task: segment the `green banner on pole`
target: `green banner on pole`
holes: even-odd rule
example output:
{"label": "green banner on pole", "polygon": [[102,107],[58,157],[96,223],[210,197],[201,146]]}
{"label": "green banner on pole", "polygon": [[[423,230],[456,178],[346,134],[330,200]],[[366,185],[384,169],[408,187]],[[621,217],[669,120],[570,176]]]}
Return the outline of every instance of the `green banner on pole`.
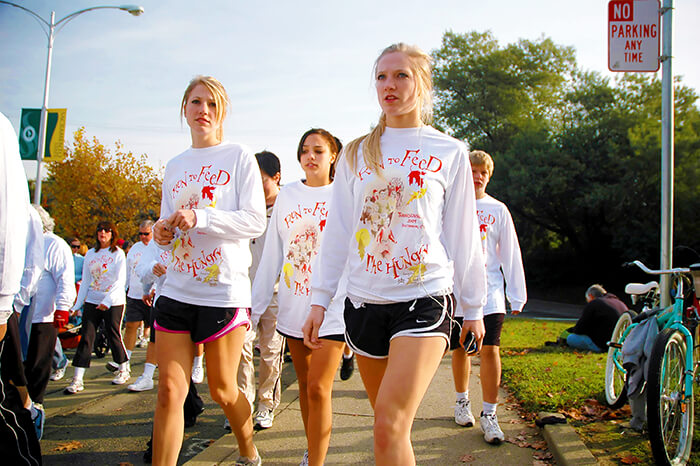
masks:
{"label": "green banner on pole", "polygon": [[[19,139],[20,153],[22,160],[36,160],[39,142],[39,133],[41,109],[22,108]],[[47,122],[47,143],[45,147],[44,160],[48,162],[62,160],[64,156],[64,145],[66,118],[67,109],[48,109]]]}

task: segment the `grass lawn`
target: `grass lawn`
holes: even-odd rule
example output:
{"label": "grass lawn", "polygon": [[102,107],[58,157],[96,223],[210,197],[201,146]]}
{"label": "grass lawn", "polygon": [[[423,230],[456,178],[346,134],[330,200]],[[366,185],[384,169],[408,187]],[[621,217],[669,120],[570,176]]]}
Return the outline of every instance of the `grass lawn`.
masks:
{"label": "grass lawn", "polygon": [[[554,341],[561,332],[573,324],[565,322],[508,317],[504,324],[501,341],[502,375],[503,383],[526,412],[552,411],[565,413],[589,449],[601,464],[653,464],[647,436],[624,428],[630,418],[628,406],[613,413],[605,407],[604,386],[606,354],[598,354],[577,351],[567,348],[543,346],[545,341]],[[696,413],[693,452],[689,465],[700,465],[700,404],[699,397],[695,396]]]}

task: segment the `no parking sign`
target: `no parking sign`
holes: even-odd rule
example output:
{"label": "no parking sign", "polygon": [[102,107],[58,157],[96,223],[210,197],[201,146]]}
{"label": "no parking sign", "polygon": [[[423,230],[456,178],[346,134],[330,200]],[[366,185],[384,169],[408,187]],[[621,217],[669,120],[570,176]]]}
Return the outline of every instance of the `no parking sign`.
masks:
{"label": "no parking sign", "polygon": [[608,4],[608,66],[611,71],[652,72],[658,71],[660,66],[660,0],[610,0]]}

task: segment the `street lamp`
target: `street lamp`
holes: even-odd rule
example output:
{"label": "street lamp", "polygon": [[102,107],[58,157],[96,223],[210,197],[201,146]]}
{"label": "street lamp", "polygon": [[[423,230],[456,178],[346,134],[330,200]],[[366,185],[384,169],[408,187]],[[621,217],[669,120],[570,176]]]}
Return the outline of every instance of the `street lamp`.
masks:
{"label": "street lamp", "polygon": [[50,21],[47,21],[31,10],[20,5],[8,1],[0,0],[0,4],[4,4],[18,8],[30,14],[38,20],[48,38],[48,50],[45,80],[44,97],[40,118],[39,139],[37,158],[37,172],[34,199],[34,203],[40,204],[41,196],[41,166],[43,157],[45,152],[47,119],[47,111],[49,95],[50,74],[51,70],[53,44],[55,35],[69,22],[76,17],[82,14],[93,10],[102,9],[118,9],[129,13],[134,16],[139,16],[144,12],[144,8],[137,5],[105,6],[97,6],[84,9],[74,12],[55,22],[55,12],[51,11]]}

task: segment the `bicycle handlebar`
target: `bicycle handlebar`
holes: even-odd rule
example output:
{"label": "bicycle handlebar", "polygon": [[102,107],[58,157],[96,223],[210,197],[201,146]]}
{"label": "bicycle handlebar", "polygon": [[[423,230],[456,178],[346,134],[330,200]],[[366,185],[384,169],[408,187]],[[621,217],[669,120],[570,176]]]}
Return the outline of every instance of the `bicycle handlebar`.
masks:
{"label": "bicycle handlebar", "polygon": [[636,266],[646,273],[653,275],[673,274],[680,273],[686,273],[690,272],[690,268],[678,268],[659,270],[654,270],[650,269],[646,266],[639,260],[634,260],[636,261],[624,263],[622,267],[627,267]]}

